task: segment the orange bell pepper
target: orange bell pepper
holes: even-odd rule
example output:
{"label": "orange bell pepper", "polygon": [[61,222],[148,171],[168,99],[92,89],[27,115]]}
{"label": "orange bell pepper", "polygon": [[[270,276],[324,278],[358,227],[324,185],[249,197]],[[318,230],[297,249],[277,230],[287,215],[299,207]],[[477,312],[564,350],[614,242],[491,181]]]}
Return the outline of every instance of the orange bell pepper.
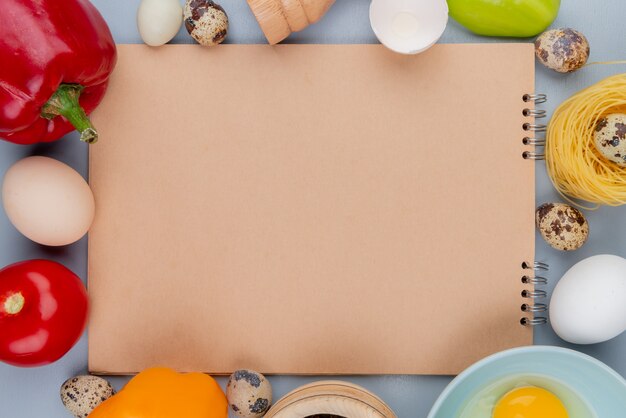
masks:
{"label": "orange bell pepper", "polygon": [[171,418],[175,417],[188,418],[228,418],[228,403],[224,393],[216,381],[208,375],[199,373],[180,374],[168,368],[151,368],[142,372],[129,381],[127,385],[118,393],[101,404],[90,414],[88,418]]}

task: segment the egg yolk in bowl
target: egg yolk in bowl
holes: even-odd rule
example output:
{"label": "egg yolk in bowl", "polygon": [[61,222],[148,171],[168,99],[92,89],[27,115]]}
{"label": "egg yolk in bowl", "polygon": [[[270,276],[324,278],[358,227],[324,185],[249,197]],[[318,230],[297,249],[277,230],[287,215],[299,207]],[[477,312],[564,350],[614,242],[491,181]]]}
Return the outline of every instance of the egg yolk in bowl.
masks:
{"label": "egg yolk in bowl", "polygon": [[547,390],[541,388],[530,386],[515,389],[504,395],[496,404],[493,411],[492,418],[568,418],[568,414],[567,410],[559,398]]}

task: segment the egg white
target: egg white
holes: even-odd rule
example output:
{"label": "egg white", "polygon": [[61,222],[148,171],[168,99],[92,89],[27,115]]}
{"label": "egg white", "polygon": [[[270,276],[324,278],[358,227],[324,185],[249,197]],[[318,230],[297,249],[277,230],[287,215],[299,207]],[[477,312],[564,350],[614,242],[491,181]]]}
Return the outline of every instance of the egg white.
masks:
{"label": "egg white", "polygon": [[511,390],[522,387],[529,386],[534,386],[543,388],[551,392],[558,397],[565,406],[568,412],[570,418],[599,418],[593,410],[583,398],[564,383],[548,377],[539,375],[514,375],[505,377],[496,381],[492,382],[476,391],[461,407],[454,418],[492,418],[493,410],[499,399]]}

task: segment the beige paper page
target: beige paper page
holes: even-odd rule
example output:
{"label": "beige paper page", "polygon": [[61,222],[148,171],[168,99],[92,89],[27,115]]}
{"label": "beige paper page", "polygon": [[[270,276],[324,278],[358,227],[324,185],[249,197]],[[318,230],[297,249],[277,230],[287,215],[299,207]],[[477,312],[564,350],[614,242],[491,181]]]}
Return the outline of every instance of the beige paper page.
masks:
{"label": "beige paper page", "polygon": [[97,204],[97,215],[89,237],[89,288],[92,304],[89,334],[89,369],[95,373],[127,374],[159,363],[181,370],[226,373],[246,367],[273,374],[455,374],[479,358],[503,349],[532,343],[532,331],[520,325],[522,262],[534,256],[534,163],[522,159],[524,130],[522,94],[534,92],[534,65],[532,44],[485,45],[440,45],[418,56],[400,56],[375,45],[224,45],[209,50],[192,44],[160,47],[119,46],[119,62],[105,100],[93,116],[102,140],[90,149],[90,177]]}

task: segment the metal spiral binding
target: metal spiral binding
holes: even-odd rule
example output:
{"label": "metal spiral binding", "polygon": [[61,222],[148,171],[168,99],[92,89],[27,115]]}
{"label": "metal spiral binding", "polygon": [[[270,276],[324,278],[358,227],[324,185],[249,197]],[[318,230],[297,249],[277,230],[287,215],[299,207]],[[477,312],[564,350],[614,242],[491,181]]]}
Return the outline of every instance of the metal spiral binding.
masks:
{"label": "metal spiral binding", "polygon": [[535,261],[535,262],[531,264],[527,262],[523,262],[522,264],[522,268],[532,270],[541,270],[548,271],[549,269],[549,265],[545,263]]}
{"label": "metal spiral binding", "polygon": [[545,118],[547,114],[546,110],[532,109],[524,108],[522,114],[527,117],[541,118]]}
{"label": "metal spiral binding", "polygon": [[522,158],[532,160],[544,160],[545,158],[545,154],[539,153],[532,151],[524,151],[522,154]]}
{"label": "metal spiral binding", "polygon": [[531,318],[523,317],[520,322],[522,325],[527,326],[534,326],[543,325],[547,324],[547,319],[544,317],[535,317]]}
{"label": "metal spiral binding", "polygon": [[547,125],[543,124],[538,124],[524,123],[522,127],[525,131],[540,132],[545,132],[547,129]]}
{"label": "metal spiral binding", "polygon": [[546,140],[544,139],[532,138],[528,137],[524,137],[521,142],[525,145],[536,146],[545,146]]}
{"label": "metal spiral binding", "polygon": [[[544,94],[524,94],[522,97],[523,102],[527,103],[532,102],[536,104],[546,103],[548,97]],[[522,113],[525,117],[531,117],[535,119],[545,118],[547,115],[547,111],[540,109],[523,108]],[[529,132],[546,132],[547,128],[547,124],[527,123],[522,124],[522,130]],[[524,137],[521,142],[525,145],[535,147],[545,146],[545,138],[529,137]],[[545,154],[535,151],[525,151],[521,154],[523,158],[529,160],[541,160],[545,159]]]}
{"label": "metal spiral binding", "polygon": [[547,312],[548,308],[546,304],[541,303],[537,303],[533,305],[527,304],[523,304],[520,309],[524,312],[534,313],[541,312]]}
{"label": "metal spiral binding", "polygon": [[[533,316],[523,316],[520,320],[521,325],[526,326],[535,326],[547,324],[547,318],[542,316],[534,316],[538,313],[547,312],[548,308],[547,304],[534,302],[538,299],[543,299],[547,297],[547,292],[544,290],[532,289],[524,289],[521,293],[522,297],[533,301],[533,303],[523,303],[521,306],[521,311],[525,313],[529,313]],[[546,277],[535,275],[524,275],[521,279],[522,284],[529,284],[534,286],[541,285],[545,285],[549,282]],[[534,263],[524,262],[522,264],[522,268],[526,270],[541,271],[549,271],[549,265],[545,263],[535,261]]]}
{"label": "metal spiral binding", "polygon": [[523,276],[521,281],[525,284],[542,285],[547,285],[548,281],[547,282],[547,278],[539,276],[532,277],[524,276]]}
{"label": "metal spiral binding", "polygon": [[536,299],[542,299],[547,297],[547,292],[543,290],[523,290],[521,294],[523,298]]}
{"label": "metal spiral binding", "polygon": [[[535,326],[547,324],[547,318],[543,316],[536,316],[537,313],[547,312],[548,308],[546,304],[534,302],[539,299],[543,299],[547,297],[547,291],[534,288],[536,286],[547,285],[548,281],[546,277],[533,274],[532,276],[526,275],[521,277],[522,284],[532,285],[533,289],[524,289],[521,293],[522,297],[533,301],[533,303],[523,303],[521,306],[521,312],[532,314],[532,316],[523,316],[520,320],[521,325],[526,326]],[[547,102],[547,96],[544,94],[523,94],[522,101],[526,103],[533,102],[536,104],[541,104]],[[546,110],[525,108],[522,111],[523,116],[535,119],[545,118],[547,114]],[[545,263],[535,261],[534,263],[522,262],[522,268],[527,270],[540,271],[545,271],[549,270],[549,265]],[[522,143],[527,146],[538,147],[545,146],[546,142],[545,138],[540,138],[527,136],[522,139]],[[548,125],[526,122],[522,126],[523,130],[529,132],[546,132]],[[527,150],[522,153],[522,158],[530,160],[541,160],[545,159],[545,154],[540,152]]]}
{"label": "metal spiral binding", "polygon": [[524,94],[522,98],[523,102],[533,102],[536,104],[541,104],[546,102],[547,100],[547,95],[543,94]]}

